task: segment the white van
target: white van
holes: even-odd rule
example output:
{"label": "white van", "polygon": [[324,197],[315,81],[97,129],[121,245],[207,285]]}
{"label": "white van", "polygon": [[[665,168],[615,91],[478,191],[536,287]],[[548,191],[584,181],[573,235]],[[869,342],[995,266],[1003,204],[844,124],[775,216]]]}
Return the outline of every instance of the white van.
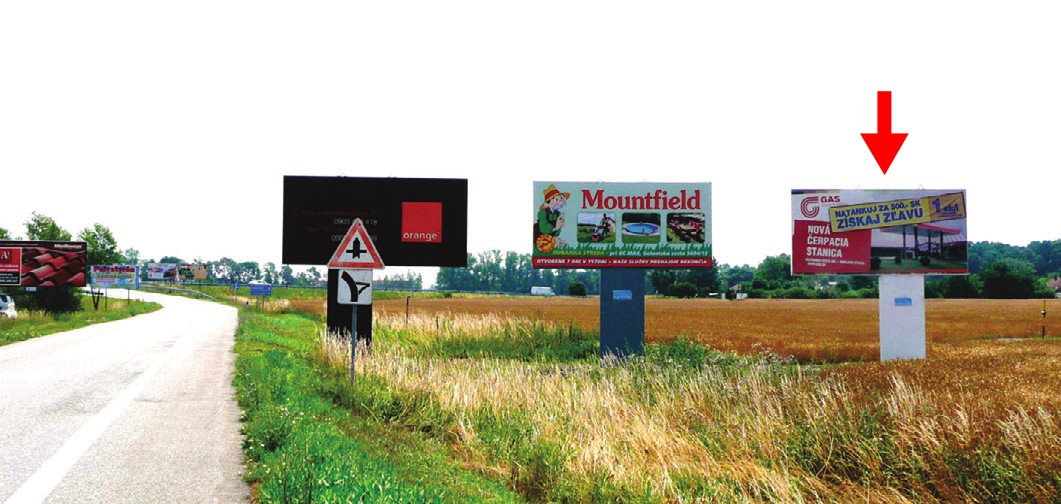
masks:
{"label": "white van", "polygon": [[551,287],[545,286],[532,286],[531,289],[530,294],[536,296],[554,296],[555,294]]}
{"label": "white van", "polygon": [[17,313],[14,299],[9,295],[0,293],[0,318],[17,318]]}

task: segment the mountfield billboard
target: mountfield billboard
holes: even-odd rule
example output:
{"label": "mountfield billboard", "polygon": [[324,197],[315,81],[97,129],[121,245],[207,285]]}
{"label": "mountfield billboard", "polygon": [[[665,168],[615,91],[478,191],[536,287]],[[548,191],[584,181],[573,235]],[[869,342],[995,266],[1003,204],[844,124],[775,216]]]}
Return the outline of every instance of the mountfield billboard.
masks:
{"label": "mountfield billboard", "polygon": [[285,176],[284,181],[282,258],[283,264],[326,265],[356,218],[361,219],[383,262],[389,266],[434,266],[467,267],[467,203],[468,183],[465,179],[377,178]]}
{"label": "mountfield billboard", "polygon": [[91,282],[94,286],[110,288],[139,288],[140,284],[140,267],[128,265],[94,265],[90,267],[91,277]]}
{"label": "mountfield billboard", "polygon": [[646,183],[552,182],[534,182],[533,266],[543,268],[704,268],[712,266],[711,226],[711,183]]}
{"label": "mountfield billboard", "polygon": [[87,248],[86,242],[24,241],[0,241],[0,286],[45,287],[85,287],[87,278],[85,273]]}
{"label": "mountfield billboard", "polygon": [[793,240],[792,273],[797,274],[889,274],[893,273],[928,274],[968,274],[966,203],[964,190],[923,190],[792,190]]}

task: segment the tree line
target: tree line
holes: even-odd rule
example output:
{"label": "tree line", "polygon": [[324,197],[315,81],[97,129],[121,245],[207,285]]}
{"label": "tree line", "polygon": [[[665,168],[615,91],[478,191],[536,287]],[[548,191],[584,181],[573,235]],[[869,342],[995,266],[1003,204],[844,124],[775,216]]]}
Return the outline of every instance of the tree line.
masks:
{"label": "tree line", "polygon": [[[646,292],[677,297],[706,297],[723,293],[732,298],[740,292],[754,298],[874,298],[878,296],[878,276],[792,276],[791,259],[786,253],[767,257],[756,266],[716,263],[716,268],[683,270],[679,269],[648,270],[646,277]],[[1023,247],[991,242],[972,242],[968,250],[970,275],[928,276],[926,280],[926,298],[1034,298],[1053,297],[1056,293],[1047,281],[1061,278],[1061,240],[1033,242]],[[599,270],[533,269],[530,254],[492,250],[475,255],[468,254],[468,268],[440,268],[437,285],[438,290],[527,294],[533,286],[550,287],[558,294],[572,294],[571,285],[578,291],[596,295],[599,288]]]}

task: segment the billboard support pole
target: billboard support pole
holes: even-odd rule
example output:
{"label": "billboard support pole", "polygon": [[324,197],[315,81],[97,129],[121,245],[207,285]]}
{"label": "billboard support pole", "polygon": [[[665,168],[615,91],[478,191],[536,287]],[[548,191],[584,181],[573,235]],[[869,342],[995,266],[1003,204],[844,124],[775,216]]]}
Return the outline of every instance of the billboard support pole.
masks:
{"label": "billboard support pole", "polygon": [[356,373],[356,355],[358,342],[357,333],[357,309],[353,309],[352,312],[350,339],[351,350],[350,351],[350,366],[349,370],[350,374],[350,381],[352,385],[355,381]]}
{"label": "billboard support pole", "polygon": [[645,313],[645,270],[628,268],[602,268],[600,272],[600,349],[602,361],[612,358],[622,360],[632,356],[640,356],[644,355]]}
{"label": "billboard support pole", "polygon": [[891,274],[879,276],[879,295],[880,361],[898,359],[926,359],[924,280],[924,276],[916,274],[910,275]]}

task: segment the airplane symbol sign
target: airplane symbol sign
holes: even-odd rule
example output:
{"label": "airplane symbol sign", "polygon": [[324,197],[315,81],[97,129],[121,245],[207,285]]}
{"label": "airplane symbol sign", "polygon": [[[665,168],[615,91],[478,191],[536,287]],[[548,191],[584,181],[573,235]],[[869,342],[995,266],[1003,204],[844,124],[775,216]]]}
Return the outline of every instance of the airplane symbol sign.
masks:
{"label": "airplane symbol sign", "polygon": [[372,305],[372,269],[345,269],[341,271],[340,277],[341,281],[338,285],[336,301],[340,304],[355,305]]}
{"label": "airplane symbol sign", "polygon": [[361,254],[367,252],[367,249],[361,248],[361,242],[359,238],[355,237],[352,242],[350,250],[347,250],[346,253],[350,254],[352,258],[360,258]]}
{"label": "airplane symbol sign", "polygon": [[354,220],[351,226],[328,263],[328,267],[332,269],[350,269],[357,268],[382,269],[384,265],[360,218]]}

